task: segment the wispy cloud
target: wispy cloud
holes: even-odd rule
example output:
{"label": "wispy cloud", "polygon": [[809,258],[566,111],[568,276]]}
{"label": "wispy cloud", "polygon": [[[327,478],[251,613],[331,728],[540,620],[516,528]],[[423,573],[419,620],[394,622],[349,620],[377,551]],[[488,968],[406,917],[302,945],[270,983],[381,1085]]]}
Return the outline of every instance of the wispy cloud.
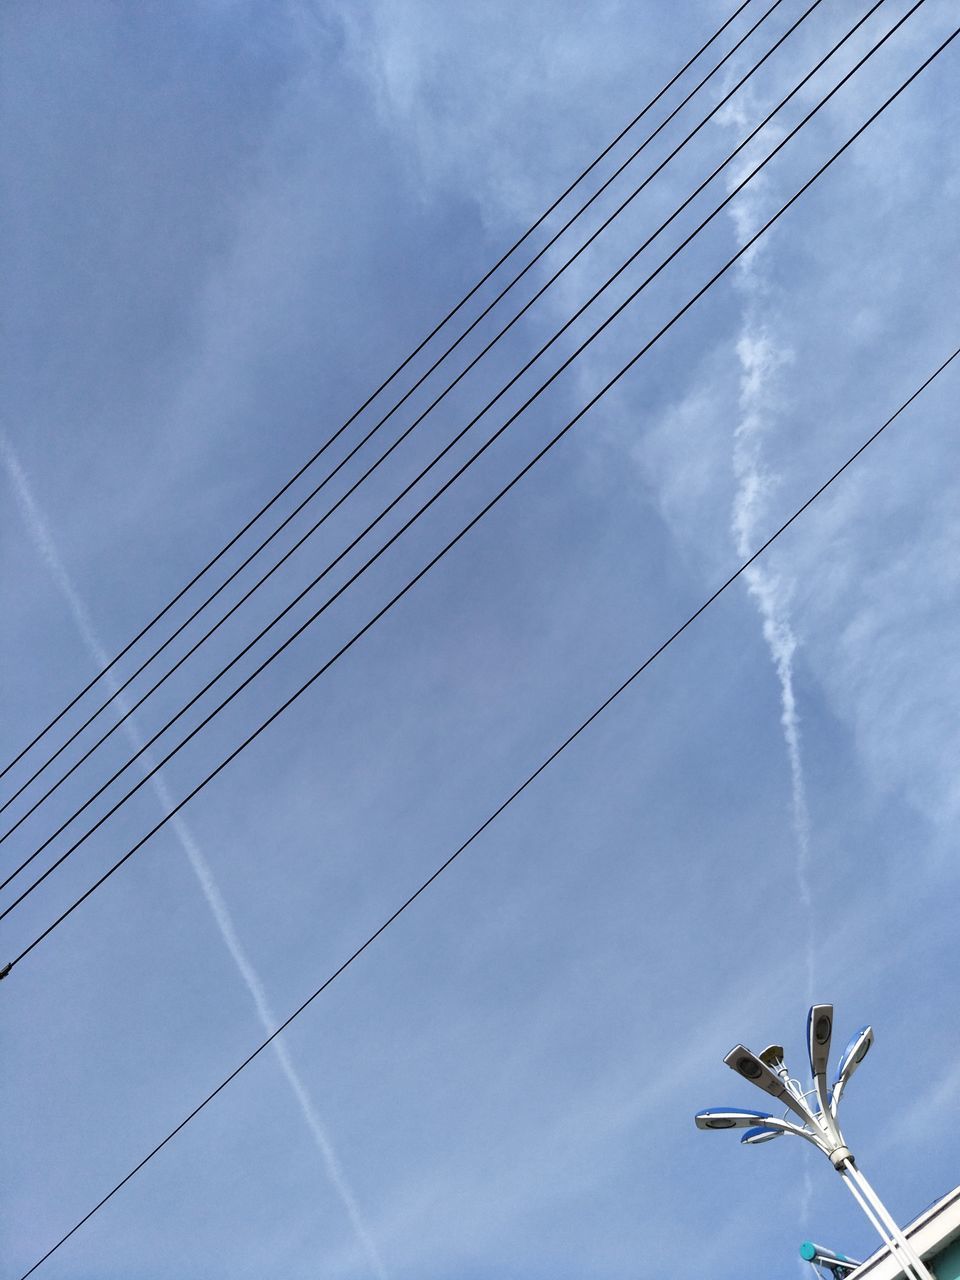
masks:
{"label": "wispy cloud", "polygon": [[[741,368],[740,399],[741,418],[734,432],[733,466],[737,484],[732,513],[732,529],[739,556],[750,556],[763,536],[768,494],[776,487],[776,479],[763,465],[762,436],[768,424],[765,397],[779,367],[790,358],[787,352],[777,347],[749,314],[736,347]],[[801,747],[801,732],[794,680],[794,661],[798,643],[790,616],[791,583],[759,560],[744,575],[762,621],[763,633],[780,684],[781,722],[791,775],[791,809],[797,851],[796,876],[799,897],[808,913],[812,908],[810,877],[811,834]],[[812,942],[808,941],[807,952],[808,997],[813,998],[814,964]]]}
{"label": "wispy cloud", "polygon": [[[740,370],[738,404],[739,418],[733,434],[732,463],[736,485],[731,514],[731,529],[738,555],[746,560],[770,532],[770,499],[778,487],[777,477],[764,460],[764,437],[776,422],[777,381],[780,371],[793,359],[787,345],[776,340],[760,318],[767,284],[762,265],[767,246],[757,246],[741,259],[736,279],[745,304],[736,349]],[[792,583],[764,559],[753,563],[743,576],[761,619],[763,635],[779,685],[781,726],[790,770],[795,883],[803,918],[807,1002],[813,1004],[816,980],[811,879],[811,830],[803,761],[800,717],[796,697],[794,665],[798,644],[791,613]],[[751,236],[767,215],[768,183],[763,181],[745,190],[730,206],[730,219],[741,242]],[[809,1158],[805,1163],[800,1219],[808,1220],[814,1194]],[[728,119],[739,131],[748,125],[749,98],[728,114]],[[780,134],[768,128],[756,140],[765,151],[777,143]],[[739,172],[729,179],[728,190],[742,180]],[[753,154],[742,162],[746,168],[757,162]]]}
{"label": "wispy cloud", "polygon": [[[760,614],[764,638],[776,673],[780,694],[780,719],[791,775],[791,814],[795,846],[794,865],[797,891],[804,917],[807,1002],[813,1004],[816,981],[811,880],[811,836],[801,744],[801,732],[794,680],[794,663],[798,643],[790,614],[790,582],[759,560],[745,574],[748,590]],[[761,440],[768,424],[767,397],[777,370],[790,356],[776,346],[758,324],[748,305],[737,347],[741,370],[739,405],[742,414],[734,433],[733,466],[737,484],[732,513],[732,529],[739,555],[746,559],[764,537],[762,518],[766,513],[768,495],[776,485],[775,477],[765,470]],[[802,1222],[809,1220],[813,1196],[813,1183],[809,1158],[805,1160],[800,1212]]]}
{"label": "wispy cloud", "polygon": [[[109,659],[100,642],[93,621],[61,557],[27,477],[7,436],[0,432],[0,455],[26,526],[56,586],[63,597],[82,640],[96,666],[104,667]],[[271,1042],[281,1072],[298,1105],[312,1139],[320,1155],[328,1179],[345,1210],[355,1237],[365,1256],[371,1273],[381,1280],[387,1280],[388,1273],[325,1126],[282,1037]],[[221,938],[251,998],[259,1022],[265,1034],[272,1033],[279,1021],[270,1005],[263,982],[239,938],[231,913],[211,868],[187,823],[177,814],[170,824],[195,876]],[[151,779],[151,786],[164,813],[170,813],[175,803],[160,772]],[[136,750],[144,743],[132,719],[125,722],[125,733]],[[155,762],[148,751],[139,760],[144,773],[153,767]],[[123,697],[117,701],[127,711]]]}

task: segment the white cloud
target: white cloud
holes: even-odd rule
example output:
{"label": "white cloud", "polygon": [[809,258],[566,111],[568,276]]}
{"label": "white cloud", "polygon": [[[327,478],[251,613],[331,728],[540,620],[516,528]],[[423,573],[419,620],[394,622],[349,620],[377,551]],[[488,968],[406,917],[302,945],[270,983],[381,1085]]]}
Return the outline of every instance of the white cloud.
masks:
{"label": "white cloud", "polygon": [[[110,661],[98,638],[94,624],[51,537],[46,520],[21,465],[6,434],[0,433],[0,453],[15,497],[28,530],[64,600],[88,653],[99,670]],[[382,1280],[389,1276],[375,1241],[316,1106],[281,1035],[270,1045],[283,1077],[294,1096],[315,1147],[319,1153],[329,1182],[343,1205],[359,1245],[365,1255],[371,1273]],[[273,1033],[280,1021],[272,1010],[262,980],[241,941],[228,906],[209,863],[181,813],[172,817],[171,826],[200,888],[220,936],[253,1003],[258,1023],[266,1036]],[[149,781],[164,814],[169,814],[175,805],[162,773],[157,774]],[[144,743],[132,720],[125,721],[124,732],[135,751]],[[146,772],[156,763],[149,752],[140,757],[140,767]],[[120,696],[118,706],[126,712],[128,703]],[[108,675],[107,682],[115,689],[118,683]]]}

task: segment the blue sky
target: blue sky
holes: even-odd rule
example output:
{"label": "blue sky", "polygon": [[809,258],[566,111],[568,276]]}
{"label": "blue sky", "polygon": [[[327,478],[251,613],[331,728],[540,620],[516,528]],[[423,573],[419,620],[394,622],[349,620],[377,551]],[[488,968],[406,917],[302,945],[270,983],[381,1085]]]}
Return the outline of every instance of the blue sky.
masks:
{"label": "blue sky", "polygon": [[[839,1035],[871,1020],[878,1043],[844,1101],[849,1145],[903,1220],[960,1180],[955,956],[960,522],[953,367],[777,546],[751,579],[735,586],[298,1022],[39,1272],[52,1276],[531,1277],[792,1273],[804,1237],[865,1255],[871,1231],[827,1165],[784,1142],[753,1151],[693,1129],[694,1110],[754,1101],[720,1062],[732,1044],[782,1040],[797,1063],[809,999],[835,1001]],[[304,997],[957,346],[958,41],[486,519],[318,684],[4,981],[4,1275],[20,1275]],[[316,448],[731,11],[718,3],[242,3],[6,6],[3,17],[4,314],[2,752],[7,760]],[[4,923],[3,959],[17,952],[415,573],[952,31],[952,5],[930,0],[499,442],[296,644]],[[867,6],[824,0],[775,56],[380,470],[138,715],[132,734],[150,734],[340,550],[853,24]],[[717,179],[437,470],[444,479],[909,7],[888,0],[734,166]],[[557,248],[571,250],[806,7],[787,0]],[[5,844],[4,858],[25,857],[130,753],[121,731]],[[390,532],[433,490],[424,485],[384,523]],[[549,257],[518,293],[524,300],[563,259]],[[754,0],[721,49],[763,11]],[[332,590],[361,559],[359,550],[327,580]],[[429,402],[424,387],[391,432]]]}

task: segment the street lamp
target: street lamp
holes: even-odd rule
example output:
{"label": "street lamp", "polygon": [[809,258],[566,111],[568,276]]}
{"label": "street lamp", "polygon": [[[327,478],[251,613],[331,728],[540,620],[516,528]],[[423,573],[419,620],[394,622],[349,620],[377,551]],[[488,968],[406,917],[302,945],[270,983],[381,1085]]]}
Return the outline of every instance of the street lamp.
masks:
{"label": "street lamp", "polygon": [[841,1057],[832,1091],[831,1109],[835,1114],[840,1098],[847,1083],[865,1057],[873,1042],[874,1036],[872,1027],[864,1026],[854,1034]]}
{"label": "street lamp", "polygon": [[821,1275],[824,1269],[829,1271],[835,1280],[845,1280],[849,1273],[857,1269],[862,1264],[829,1249],[811,1242],[803,1242],[800,1247],[800,1255],[806,1261],[810,1262],[814,1269]]}
{"label": "street lamp", "polygon": [[698,1128],[709,1129],[750,1128],[756,1125],[757,1120],[768,1120],[773,1119],[768,1113],[738,1108],[708,1110],[698,1113],[695,1119]]}
{"label": "street lamp", "polygon": [[831,1005],[813,1005],[809,1011],[807,1025],[807,1040],[809,1060],[819,1112],[824,1129],[837,1145],[842,1145],[842,1139],[831,1109],[826,1080],[833,1027],[833,1010]]}
{"label": "street lamp", "polygon": [[835,1118],[840,1100],[847,1083],[871,1047],[874,1038],[872,1028],[863,1026],[853,1037],[842,1054],[832,1087],[826,1084],[833,1025],[833,1006],[819,1003],[810,1009],[807,1024],[807,1047],[813,1087],[806,1090],[788,1072],[782,1046],[772,1044],[758,1055],[738,1044],[723,1060],[733,1071],[785,1106],[783,1117],[733,1108],[699,1111],[694,1119],[699,1129],[744,1128],[741,1144],[758,1145],[789,1132],[807,1140],[827,1157],[910,1280],[935,1280],[857,1166]]}
{"label": "street lamp", "polygon": [[773,1128],[769,1125],[762,1125],[749,1129],[741,1138],[741,1144],[754,1145],[772,1140],[783,1135],[784,1130],[777,1129]]}

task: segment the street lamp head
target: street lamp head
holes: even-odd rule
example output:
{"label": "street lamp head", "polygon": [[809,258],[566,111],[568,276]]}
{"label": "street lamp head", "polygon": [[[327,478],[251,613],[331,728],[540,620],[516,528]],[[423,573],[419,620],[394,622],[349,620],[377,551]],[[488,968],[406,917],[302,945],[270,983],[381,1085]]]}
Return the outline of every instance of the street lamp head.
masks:
{"label": "street lamp head", "polygon": [[826,1077],[833,1027],[833,1006],[829,1004],[814,1004],[809,1011],[807,1025],[807,1041],[810,1065],[813,1078],[817,1102],[816,1115],[820,1127],[829,1138],[833,1146],[838,1148],[843,1146],[842,1136],[835,1118],[835,1109]]}
{"label": "street lamp head", "polygon": [[827,1068],[833,1028],[833,1006],[829,1004],[819,1004],[811,1007],[808,1015],[807,1036],[809,1056],[811,1071],[814,1077],[825,1076]]}
{"label": "street lamp head", "polygon": [[874,1034],[871,1026],[867,1025],[859,1029],[850,1040],[841,1057],[837,1073],[837,1082],[842,1078],[847,1079],[853,1074],[866,1055],[874,1041]]}
{"label": "street lamp head", "polygon": [[724,1061],[735,1072],[768,1094],[780,1100],[806,1124],[811,1121],[811,1114],[802,1101],[794,1096],[773,1069],[743,1045],[738,1045],[725,1056]]}
{"label": "street lamp head", "polygon": [[784,1058],[784,1050],[783,1046],[777,1045],[769,1045],[758,1056],[761,1062],[763,1063],[776,1073],[780,1073],[786,1071],[786,1066]]}
{"label": "street lamp head", "polygon": [[784,1130],[771,1128],[765,1124],[748,1129],[740,1138],[741,1144],[750,1145],[757,1145],[779,1137],[783,1135]]}
{"label": "street lamp head", "polygon": [[850,1272],[858,1268],[861,1264],[841,1254],[812,1242],[803,1242],[800,1247],[800,1257],[819,1268],[824,1268],[830,1271],[836,1280],[841,1280]]}
{"label": "street lamp head", "polygon": [[853,1035],[841,1056],[832,1092],[835,1099],[839,1102],[839,1097],[849,1080],[865,1057],[874,1041],[874,1034],[871,1026],[867,1025],[861,1028]]}
{"label": "street lamp head", "polygon": [[726,1108],[722,1109],[706,1109],[695,1114],[695,1124],[701,1130],[716,1130],[740,1128],[750,1128],[756,1126],[757,1122],[774,1118],[767,1113],[739,1108]]}
{"label": "street lamp head", "polygon": [[778,1095],[783,1086],[770,1067],[751,1051],[741,1044],[736,1046],[724,1058],[724,1063],[743,1077],[774,1096]]}

